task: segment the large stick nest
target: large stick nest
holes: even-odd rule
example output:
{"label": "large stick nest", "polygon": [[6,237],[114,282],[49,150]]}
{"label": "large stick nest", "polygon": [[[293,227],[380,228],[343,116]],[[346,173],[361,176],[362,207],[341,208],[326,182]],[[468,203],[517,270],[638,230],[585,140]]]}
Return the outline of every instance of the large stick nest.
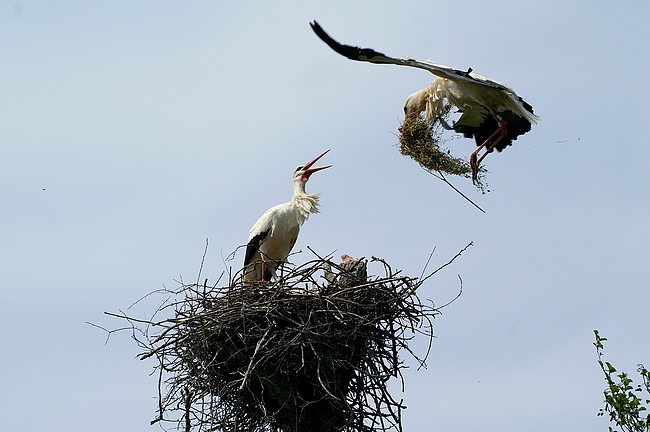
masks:
{"label": "large stick nest", "polygon": [[380,430],[401,430],[401,412],[404,406],[389,393],[388,382],[393,377],[401,378],[401,371],[405,366],[400,355],[405,351],[423,365],[429,350],[419,359],[407,345],[418,332],[429,338],[429,348],[433,335],[431,319],[440,312],[433,305],[422,303],[415,292],[424,280],[401,276],[382,260],[372,258],[383,265],[385,276],[366,278],[366,259],[354,260],[344,255],[341,265],[323,257],[287,270],[275,282],[243,284],[240,274],[232,276],[228,286],[222,287],[183,283],[176,291],[163,290],[171,298],[156,312],[174,311],[172,317],[159,321],[134,319],[124,314],[114,315],[129,320],[136,340],[144,350],[140,358],[156,358],[159,377],[159,412],[155,421],[174,421],[187,431],[335,431],[368,432]]}

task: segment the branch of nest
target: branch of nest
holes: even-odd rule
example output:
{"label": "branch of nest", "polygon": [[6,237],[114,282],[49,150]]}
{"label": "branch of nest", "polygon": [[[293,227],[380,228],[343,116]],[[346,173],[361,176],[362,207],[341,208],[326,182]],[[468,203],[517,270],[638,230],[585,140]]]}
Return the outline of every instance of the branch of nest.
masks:
{"label": "branch of nest", "polygon": [[432,305],[421,302],[416,290],[438,270],[420,279],[402,276],[383,260],[373,257],[371,262],[380,262],[385,274],[381,277],[367,277],[367,260],[344,256],[340,264],[321,257],[299,266],[283,269],[283,278],[267,283],[243,284],[240,273],[235,274],[227,286],[217,287],[184,283],[176,291],[166,291],[168,298],[158,311],[173,310],[172,316],[155,322],[132,318],[123,313],[109,315],[128,320],[133,330],[133,337],[144,350],[139,358],[156,358],[159,375],[159,410],[156,421],[176,421],[187,430],[268,431],[300,432],[309,430],[363,432],[391,429],[401,431],[401,410],[406,407],[389,392],[387,383],[392,378],[402,378],[401,371],[405,366],[401,356],[405,351],[423,366],[427,355],[420,359],[408,345],[417,333],[429,338],[429,350],[433,336],[432,320],[440,311]]}

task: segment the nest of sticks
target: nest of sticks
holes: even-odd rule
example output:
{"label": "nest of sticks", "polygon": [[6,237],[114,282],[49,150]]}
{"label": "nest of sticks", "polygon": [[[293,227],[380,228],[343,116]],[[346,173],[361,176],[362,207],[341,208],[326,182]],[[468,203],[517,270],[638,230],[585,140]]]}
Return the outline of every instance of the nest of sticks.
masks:
{"label": "nest of sticks", "polygon": [[155,315],[172,312],[170,317],[156,321],[135,319],[124,314],[109,314],[129,321],[135,339],[143,350],[139,359],[155,358],[159,382],[158,415],[151,423],[172,421],[185,431],[281,431],[285,432],[320,431],[366,432],[402,429],[401,414],[405,406],[388,391],[388,380],[401,377],[401,370],[406,367],[401,356],[406,353],[423,366],[429,350],[420,358],[408,346],[417,333],[429,338],[429,349],[433,335],[432,320],[440,311],[431,304],[421,302],[416,292],[423,282],[440,269],[421,279],[399,275],[385,261],[373,257],[385,274],[380,277],[367,277],[367,260],[344,256],[340,265],[321,257],[296,267],[282,266],[282,273],[274,282],[246,284],[241,281],[241,272],[230,277],[230,283],[223,287],[184,283],[176,290],[162,290],[168,298]]}
{"label": "nest of sticks", "polygon": [[[445,146],[446,141],[444,137],[446,128],[442,125],[449,122],[450,117],[451,105],[447,104],[445,108],[443,114],[432,121],[427,121],[423,114],[408,118],[399,126],[399,149],[401,154],[411,158],[420,164],[426,171],[440,175],[448,174],[467,178],[471,178],[472,171],[469,162],[462,158],[454,157]],[[477,179],[474,183],[480,190],[485,191],[487,186],[485,182],[486,169],[480,166]]]}

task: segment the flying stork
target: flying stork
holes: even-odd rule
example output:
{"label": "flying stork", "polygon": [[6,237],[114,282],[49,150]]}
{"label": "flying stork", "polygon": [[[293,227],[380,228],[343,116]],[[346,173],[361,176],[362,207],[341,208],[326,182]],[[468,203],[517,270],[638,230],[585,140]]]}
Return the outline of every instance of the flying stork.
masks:
{"label": "flying stork", "polygon": [[[538,123],[539,117],[534,114],[532,106],[523,100],[507,85],[473,73],[471,68],[466,71],[459,70],[429,62],[422,62],[409,58],[395,58],[387,56],[372,49],[340,44],[329,36],[317,22],[313,20],[310,24],[317,36],[336,52],[352,60],[381,64],[390,64],[413,67],[428,71],[437,76],[430,85],[410,95],[407,99],[404,108],[406,122],[419,116],[421,112],[425,111],[427,121],[440,120],[443,127],[461,133],[467,138],[474,138],[478,147],[470,156],[473,179],[476,180],[480,163],[494,148],[500,152],[519,136],[531,130],[531,125]],[[445,101],[456,107],[461,114],[451,127],[442,118]],[[485,152],[479,159],[478,154],[483,148]]]}
{"label": "flying stork", "polygon": [[290,201],[273,207],[266,211],[253,226],[250,231],[244,262],[243,278],[245,282],[264,281],[270,281],[275,275],[276,268],[286,260],[296,241],[302,224],[306,221],[311,213],[318,213],[318,204],[320,193],[309,194],[305,193],[305,185],[313,173],[331,167],[331,165],[317,168],[312,168],[314,164],[330,150],[328,150],[304,165],[298,166],[293,173],[293,195]]}

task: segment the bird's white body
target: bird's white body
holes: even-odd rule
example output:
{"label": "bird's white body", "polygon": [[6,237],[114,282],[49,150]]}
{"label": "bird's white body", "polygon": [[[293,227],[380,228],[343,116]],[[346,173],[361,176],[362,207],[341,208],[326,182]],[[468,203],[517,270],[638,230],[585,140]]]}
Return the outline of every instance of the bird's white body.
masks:
{"label": "bird's white body", "polygon": [[277,267],[286,260],[295,244],[302,225],[308,219],[310,214],[318,212],[319,193],[307,194],[305,190],[305,185],[313,173],[329,167],[312,168],[313,164],[330,150],[328,150],[316,158],[304,165],[296,168],[293,174],[293,195],[290,201],[273,207],[266,211],[251,228],[244,261],[243,277],[245,282],[268,281],[274,277]]}
{"label": "bird's white body", "polygon": [[285,262],[297,239],[301,227],[311,213],[318,213],[319,193],[306,194],[303,187],[300,191],[300,185],[294,184],[294,195],[290,201],[273,207],[266,211],[251,228],[248,242],[250,243],[257,236],[264,232],[268,233],[260,243],[258,249],[253,255],[244,272],[244,279],[248,281],[262,281],[262,262],[265,263],[266,271],[274,275],[277,267],[280,263]]}
{"label": "bird's white body", "polygon": [[531,112],[527,110],[520,99],[512,89],[503,83],[499,83],[503,88],[497,88],[480,83],[489,80],[477,74],[469,73],[477,82],[461,80],[455,80],[443,77],[438,77],[428,86],[414,93],[407,98],[405,105],[406,115],[413,114],[418,114],[424,111],[427,121],[433,121],[443,113],[445,104],[449,103],[459,109],[462,114],[455,125],[463,126],[478,127],[491,113],[488,107],[498,114],[504,112],[509,111],[533,124],[538,124],[539,118]]}

